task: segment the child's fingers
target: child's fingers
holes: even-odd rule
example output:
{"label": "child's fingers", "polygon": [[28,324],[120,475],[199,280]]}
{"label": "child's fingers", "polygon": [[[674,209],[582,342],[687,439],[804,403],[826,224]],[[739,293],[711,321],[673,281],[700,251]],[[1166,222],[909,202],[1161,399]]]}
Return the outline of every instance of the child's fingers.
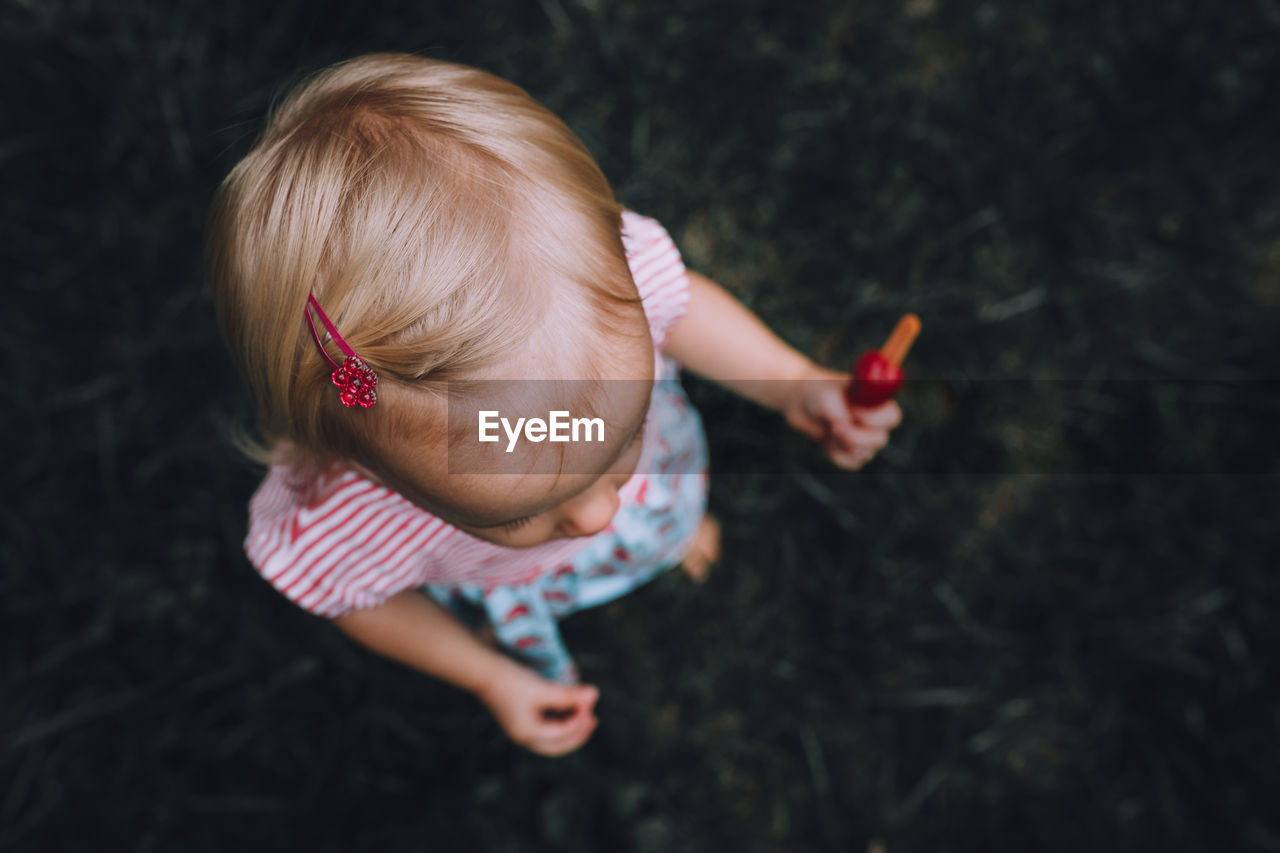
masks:
{"label": "child's fingers", "polygon": [[860,425],[871,429],[890,430],[895,428],[901,423],[902,417],[901,409],[895,401],[890,400],[878,406],[870,408],[856,407],[849,410],[854,421]]}
{"label": "child's fingers", "polygon": [[828,450],[828,458],[838,467],[848,470],[856,470],[860,468],[874,457],[876,451],[865,449],[845,450],[832,448]]}
{"label": "child's fingers", "polygon": [[898,426],[902,419],[902,412],[896,402],[891,400],[877,406],[868,408],[848,407],[841,382],[812,382],[805,386],[802,406],[795,408],[797,415],[789,418],[792,426],[823,444],[830,459],[841,468],[854,469],[862,466],[887,444],[890,431]]}
{"label": "child's fingers", "polygon": [[815,397],[814,403],[818,416],[830,423],[835,424],[849,421],[851,417],[849,408],[843,394],[842,388],[837,383],[824,383]]}
{"label": "child's fingers", "polygon": [[546,721],[563,723],[578,717],[590,715],[598,698],[598,688],[586,685],[561,686],[557,684],[549,694],[539,702],[539,712],[542,719]]}
{"label": "child's fingers", "polygon": [[599,696],[598,689],[590,686],[558,687],[556,699],[542,708],[541,719],[531,747],[539,753],[550,756],[562,755],[580,747],[594,731],[598,724],[593,708]]}
{"label": "child's fingers", "polygon": [[835,382],[808,382],[802,386],[803,395],[798,405],[788,413],[788,421],[793,427],[813,440],[821,442],[829,436],[834,429],[852,424],[851,416],[839,384]]}
{"label": "child's fingers", "polygon": [[532,747],[536,752],[551,757],[557,757],[568,753],[582,746],[590,737],[598,725],[598,719],[592,714],[579,714],[565,723],[546,727]]}
{"label": "child's fingers", "polygon": [[849,470],[855,470],[866,464],[881,449],[887,444],[889,436],[888,431],[868,429],[842,424],[835,427],[825,447],[829,459],[837,466]]}
{"label": "child's fingers", "polygon": [[842,423],[835,423],[832,430],[832,449],[847,453],[866,451],[873,453],[883,448],[888,443],[889,435],[887,430],[870,428]]}

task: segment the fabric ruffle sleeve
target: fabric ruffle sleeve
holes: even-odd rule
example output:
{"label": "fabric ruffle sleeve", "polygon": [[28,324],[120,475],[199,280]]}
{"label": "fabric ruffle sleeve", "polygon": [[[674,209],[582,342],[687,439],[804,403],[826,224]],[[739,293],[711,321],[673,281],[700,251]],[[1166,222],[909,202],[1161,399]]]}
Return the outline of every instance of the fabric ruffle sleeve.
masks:
{"label": "fabric ruffle sleeve", "polygon": [[689,302],[688,274],[681,255],[667,230],[655,220],[627,210],[622,213],[623,224],[622,237],[629,265],[648,320],[655,347],[661,352],[668,332],[686,312]]}

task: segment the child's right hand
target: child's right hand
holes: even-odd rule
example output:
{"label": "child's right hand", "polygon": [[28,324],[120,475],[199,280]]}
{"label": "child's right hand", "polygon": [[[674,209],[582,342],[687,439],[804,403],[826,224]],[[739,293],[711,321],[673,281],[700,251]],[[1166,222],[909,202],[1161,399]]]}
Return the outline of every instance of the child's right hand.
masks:
{"label": "child's right hand", "polygon": [[509,661],[510,665],[503,667],[499,675],[477,692],[477,696],[489,709],[501,727],[514,742],[538,754],[554,757],[566,754],[582,746],[589,738],[599,723],[593,711],[599,694],[597,688],[587,685],[561,685],[547,680],[514,661]]}

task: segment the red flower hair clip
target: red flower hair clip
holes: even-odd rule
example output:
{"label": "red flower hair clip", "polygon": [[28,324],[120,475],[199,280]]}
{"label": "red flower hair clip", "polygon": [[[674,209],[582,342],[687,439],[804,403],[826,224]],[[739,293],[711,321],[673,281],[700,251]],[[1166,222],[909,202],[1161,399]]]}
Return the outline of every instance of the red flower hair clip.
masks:
{"label": "red flower hair clip", "polygon": [[[331,378],[334,385],[340,389],[340,399],[343,405],[349,408],[358,406],[365,409],[372,407],[377,401],[376,388],[378,377],[343,339],[312,294],[308,297],[308,304],[304,309],[304,314],[316,345],[322,355],[332,368]],[[324,347],[311,315],[312,308],[316,312],[329,335],[346,357],[341,364],[335,361]]]}

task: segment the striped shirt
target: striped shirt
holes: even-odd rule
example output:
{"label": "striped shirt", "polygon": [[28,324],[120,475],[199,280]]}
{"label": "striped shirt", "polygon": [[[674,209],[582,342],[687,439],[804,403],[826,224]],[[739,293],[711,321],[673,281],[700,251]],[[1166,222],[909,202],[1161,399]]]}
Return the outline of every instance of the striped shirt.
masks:
{"label": "striped shirt", "polygon": [[[347,468],[337,467],[317,477],[290,466],[273,465],[250,502],[246,551],[251,563],[278,591],[309,612],[328,617],[380,605],[399,592],[431,584],[469,583],[490,586],[527,582],[561,565],[588,545],[591,537],[556,540],[530,548],[506,548],[477,538],[410,503],[399,494]],[[667,231],[657,221],[625,210],[622,234],[627,260],[641,298],[655,346],[657,378],[674,377],[674,365],[660,352],[667,334],[688,308],[689,292],[687,273],[680,255]],[[647,474],[637,472],[619,492],[623,505],[643,496]],[[643,457],[654,451],[646,446]]]}

